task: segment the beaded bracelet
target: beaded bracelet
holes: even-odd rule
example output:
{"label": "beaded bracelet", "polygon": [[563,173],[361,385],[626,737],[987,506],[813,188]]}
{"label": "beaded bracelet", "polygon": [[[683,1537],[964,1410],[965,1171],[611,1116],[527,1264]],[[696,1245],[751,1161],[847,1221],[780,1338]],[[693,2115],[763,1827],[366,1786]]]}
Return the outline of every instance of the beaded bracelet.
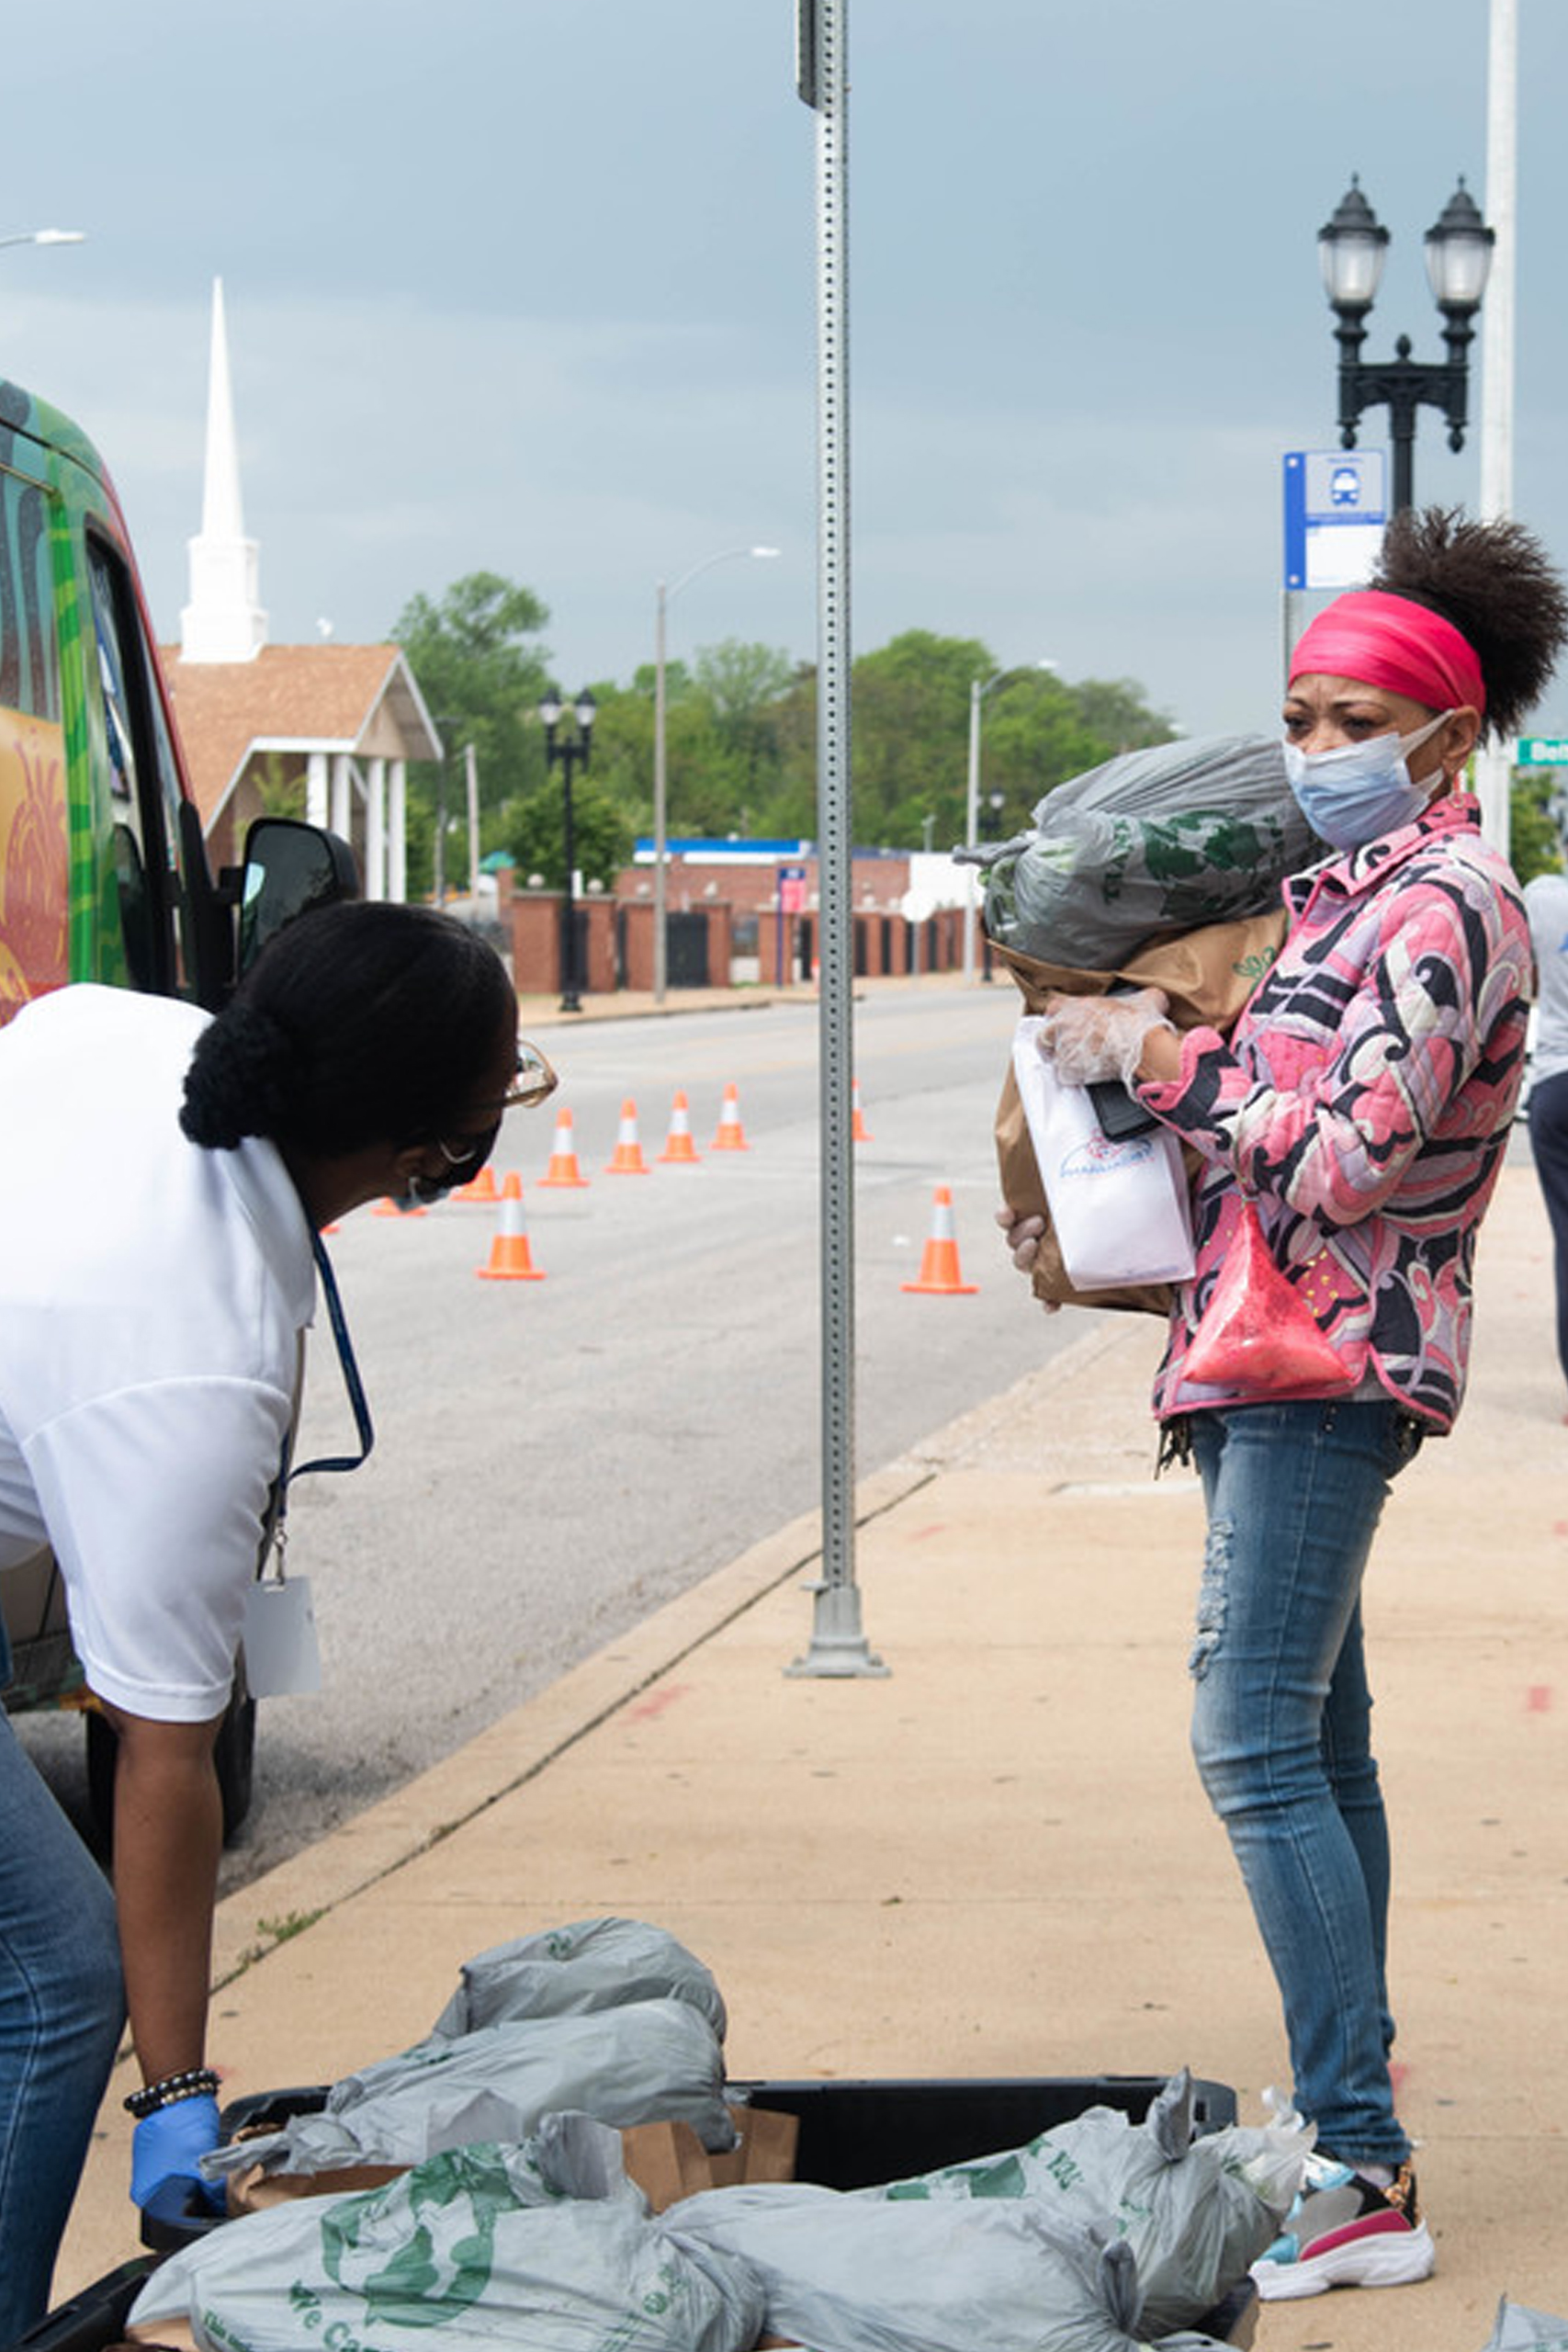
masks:
{"label": "beaded bracelet", "polygon": [[139,2121],[167,2107],[191,2098],[216,2094],[220,2086],[220,2077],[212,2069],[203,2066],[170,2075],[126,2097],[123,2102],[124,2109]]}

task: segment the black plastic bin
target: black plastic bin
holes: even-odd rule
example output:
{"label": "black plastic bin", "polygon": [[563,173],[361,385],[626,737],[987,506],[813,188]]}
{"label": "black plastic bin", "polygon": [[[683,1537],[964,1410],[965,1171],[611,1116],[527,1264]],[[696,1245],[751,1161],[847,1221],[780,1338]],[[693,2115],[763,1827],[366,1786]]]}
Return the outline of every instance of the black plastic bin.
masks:
{"label": "black plastic bin", "polygon": [[[1110,2076],[1082,2077],[750,2081],[730,2084],[730,2097],[799,2118],[796,2177],[844,2190],[972,2160],[1020,2144],[1095,2106],[1109,2106],[1141,2120],[1167,2077]],[[145,2222],[142,2234],[152,2250],[78,2293],[9,2348],[9,2352],[99,2352],[118,2340],[141,2285],[164,2255],[220,2223],[167,2208]],[[319,2109],[327,2096],[322,2086],[299,2086],[238,2099],[223,2111],[225,2131],[278,2128],[293,2115]],[[1257,2293],[1246,2282],[1201,2324],[1208,2334],[1238,2346],[1250,2346],[1257,2315]],[[1195,2117],[1201,2132],[1226,2127],[1236,2120],[1235,2094],[1224,2085],[1201,2079],[1194,2084]]]}

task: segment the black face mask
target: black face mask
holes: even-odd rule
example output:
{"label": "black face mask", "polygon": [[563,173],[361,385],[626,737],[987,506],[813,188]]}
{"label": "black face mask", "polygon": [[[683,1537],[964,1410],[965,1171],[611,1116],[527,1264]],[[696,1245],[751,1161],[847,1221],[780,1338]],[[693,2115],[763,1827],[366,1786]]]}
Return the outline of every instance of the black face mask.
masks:
{"label": "black face mask", "polygon": [[[438,1178],[418,1175],[410,1178],[408,1192],[397,1204],[405,1208],[434,1204],[446,1196],[449,1193],[472,1182],[489,1160],[502,1130],[499,1119],[480,1134],[458,1137],[458,1142],[465,1148],[462,1159],[448,1166]],[[449,1153],[451,1146],[439,1144],[438,1148]]]}

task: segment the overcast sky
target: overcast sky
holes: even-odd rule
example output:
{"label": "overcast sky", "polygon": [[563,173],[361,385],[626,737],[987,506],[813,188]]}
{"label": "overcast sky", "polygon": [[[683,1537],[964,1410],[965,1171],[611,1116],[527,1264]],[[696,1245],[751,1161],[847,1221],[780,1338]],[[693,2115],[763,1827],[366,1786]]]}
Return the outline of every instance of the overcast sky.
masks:
{"label": "overcast sky", "polygon": [[[551,609],[546,638],[562,686],[630,676],[652,656],[655,590],[736,545],[776,543],[779,561],[720,563],[671,605],[671,655],[734,636],[815,657],[815,119],[794,94],[795,0],[268,0],[77,1],[8,61],[3,231],[79,227],[82,247],[0,251],[0,369],[69,411],[100,445],[122,491],[160,634],[175,636],[198,524],[211,280],[224,279],[246,513],[274,642],[383,638],[407,598],[484,568],[525,582]],[[1484,198],[1488,0],[848,0],[854,649],[865,652],[910,627],[982,639],[1001,665],[1049,659],[1067,676],[1129,677],[1190,731],[1273,724],[1280,696],[1282,453],[1335,445],[1335,349],[1314,238],[1356,171],[1393,241],[1366,355],[1442,356],[1420,244],[1461,175]],[[1560,0],[1521,0],[1516,511],[1568,562],[1567,14]],[[1415,459],[1418,500],[1474,502],[1475,449],[1451,456],[1437,413],[1424,411]],[[1539,721],[1568,731],[1568,676]]]}

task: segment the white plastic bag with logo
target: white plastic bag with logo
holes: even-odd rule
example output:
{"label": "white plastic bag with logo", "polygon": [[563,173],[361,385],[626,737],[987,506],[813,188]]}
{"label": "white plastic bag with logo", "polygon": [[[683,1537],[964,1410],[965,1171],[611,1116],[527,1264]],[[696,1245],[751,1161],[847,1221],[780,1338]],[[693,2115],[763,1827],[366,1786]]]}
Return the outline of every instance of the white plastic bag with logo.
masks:
{"label": "white plastic bag with logo", "polygon": [[[336,2346],[373,2352],[401,2345],[434,2352],[493,2352],[518,2346],[535,2352],[750,2352],[764,2324],[763,2286],[742,2258],[676,2240],[619,2175],[619,2144],[611,2133],[588,2186],[609,2193],[578,2196],[577,2149],[475,2144],[432,2158],[382,2189],[352,2197],[302,2199],[225,2224],[176,2253],[147,2280],[130,2316],[136,2335],[157,2343],[159,2327],[185,2322],[199,2352],[300,2352],[303,2346]],[[570,2158],[564,2174],[553,2175],[555,2154]]]}
{"label": "white plastic bag with logo", "polygon": [[1170,1130],[1159,1125],[1116,1141],[1107,1137],[1099,1125],[1087,1088],[1062,1084],[1037,1046],[1041,1017],[1027,1015],[1018,1021],[1012,1065],[1066,1272],[1077,1290],[1190,1280],[1194,1271],[1188,1187],[1178,1139]]}

